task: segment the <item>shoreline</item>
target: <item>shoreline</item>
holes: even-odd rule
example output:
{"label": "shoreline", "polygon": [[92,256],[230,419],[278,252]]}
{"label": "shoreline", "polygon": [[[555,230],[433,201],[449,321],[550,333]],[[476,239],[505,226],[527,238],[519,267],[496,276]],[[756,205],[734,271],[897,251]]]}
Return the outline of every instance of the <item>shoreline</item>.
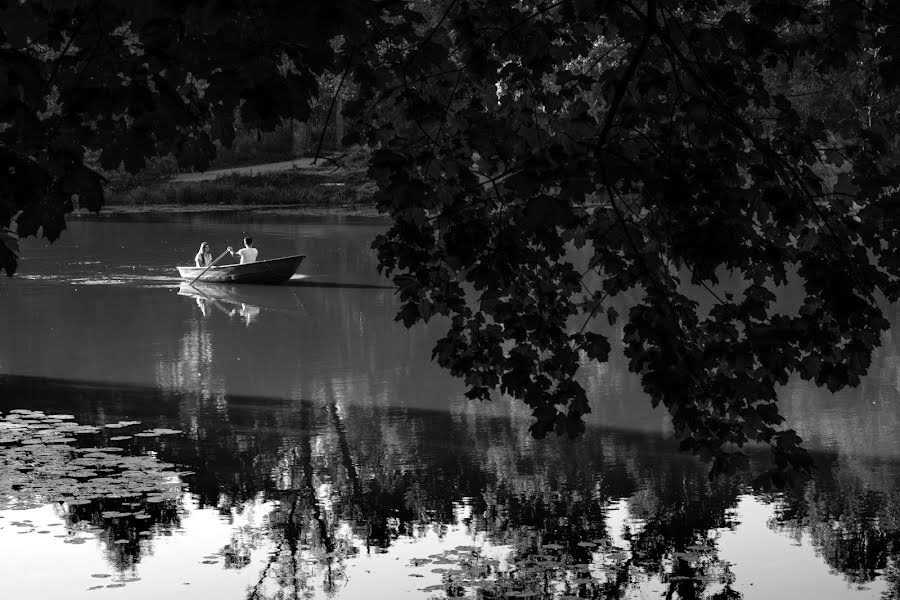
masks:
{"label": "shoreline", "polygon": [[109,219],[128,219],[172,220],[181,217],[216,216],[238,216],[301,219],[324,219],[372,221],[390,223],[390,217],[380,214],[373,206],[343,206],[321,207],[305,205],[286,205],[282,204],[260,205],[200,204],[193,205],[175,204],[161,204],[159,205],[110,205],[102,207],[99,212],[90,212],[86,210],[77,210],[67,215],[69,219],[83,221],[101,221]]}

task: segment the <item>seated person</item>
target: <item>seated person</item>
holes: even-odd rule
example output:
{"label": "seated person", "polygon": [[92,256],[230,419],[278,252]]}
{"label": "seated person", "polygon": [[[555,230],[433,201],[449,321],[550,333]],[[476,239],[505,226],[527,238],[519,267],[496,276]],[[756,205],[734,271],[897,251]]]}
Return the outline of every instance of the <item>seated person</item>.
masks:
{"label": "seated person", "polygon": [[207,267],[212,263],[212,259],[208,243],[202,242],[200,246],[199,250],[195,257],[195,267]]}
{"label": "seated person", "polygon": [[233,256],[237,255],[241,258],[239,264],[246,264],[255,262],[258,255],[258,250],[252,246],[253,242],[252,237],[245,237],[243,240],[244,244],[244,248],[240,249],[236,253],[230,245],[226,250]]}

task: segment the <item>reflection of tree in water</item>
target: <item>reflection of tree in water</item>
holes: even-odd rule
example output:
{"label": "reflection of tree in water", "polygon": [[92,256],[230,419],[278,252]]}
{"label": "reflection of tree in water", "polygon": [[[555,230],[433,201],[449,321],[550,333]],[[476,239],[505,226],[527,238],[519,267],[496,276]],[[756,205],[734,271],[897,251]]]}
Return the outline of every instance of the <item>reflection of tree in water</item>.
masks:
{"label": "reflection of tree in water", "polygon": [[[732,528],[734,524],[728,514],[736,507],[741,488],[737,478],[722,478],[711,482],[695,469],[682,463],[682,467],[648,472],[644,477],[642,490],[629,499],[630,515],[642,524],[627,536],[633,553],[633,564],[645,572],[662,575],[667,584],[666,598],[739,598],[739,594],[732,589],[733,578],[728,565],[717,557],[715,531]],[[710,584],[722,585],[722,589],[712,592]],[[619,594],[608,597],[621,597],[625,590],[616,589]]]}
{"label": "reflection of tree in water", "polygon": [[[511,546],[510,564],[517,568],[529,561],[563,564],[540,572],[547,587],[589,597],[626,597],[647,576],[663,581],[669,598],[738,598],[729,565],[717,556],[715,531],[730,527],[730,515],[744,489],[737,478],[708,482],[704,466],[684,457],[671,457],[668,443],[650,435],[608,432],[602,434],[603,443],[571,445],[533,442],[517,435],[512,422],[491,422],[492,439],[504,439],[502,446],[470,440],[470,423],[455,425],[447,414],[409,415],[402,419],[379,419],[370,406],[344,411],[338,401],[327,395],[323,403],[294,402],[281,411],[249,411],[238,418],[239,428],[228,421],[206,422],[195,440],[183,440],[176,462],[203,465],[191,487],[208,504],[233,508],[260,496],[280,503],[268,519],[269,532],[241,533],[230,545],[236,555],[248,556],[251,550],[272,544],[275,548],[251,595],[261,598],[341,589],[346,558],[390,547],[399,536],[415,536],[453,524],[461,504],[471,513],[462,522],[472,533],[483,532],[490,544]],[[878,500],[865,485],[846,479],[834,480],[831,493],[815,482],[792,504],[780,502],[779,515],[804,515],[797,527],[812,532],[817,546],[835,548],[823,553],[826,561],[854,581],[858,572],[896,577],[896,554],[886,528],[897,526],[897,504]],[[473,557],[454,558],[470,579],[503,580],[510,590],[524,589],[522,577]],[[627,531],[610,530],[608,508],[626,497]],[[829,527],[837,513],[843,522],[854,523],[836,535]],[[406,444],[401,452],[386,449],[400,440]],[[444,591],[462,590],[449,578]],[[881,532],[866,530],[877,520]],[[207,414],[211,420],[229,415]]]}
{"label": "reflection of tree in water", "polygon": [[[323,590],[329,594],[333,593],[343,578],[343,560],[355,552],[354,546],[337,535],[338,521],[334,512],[330,514],[319,497],[318,491],[323,483],[317,479],[313,463],[313,451],[314,435],[304,435],[299,444],[284,451],[274,473],[278,483],[279,508],[270,517],[270,526],[275,547],[258,581],[249,593],[248,598],[268,598],[269,588],[274,587],[276,595],[286,591],[296,598],[307,595],[315,587],[314,578],[321,572]],[[301,408],[301,425],[307,430],[311,423],[311,406],[305,402]]]}
{"label": "reflection of tree in water", "polygon": [[[328,593],[342,586],[344,561],[359,552],[377,552],[401,536],[417,536],[432,526],[438,531],[455,520],[460,504],[470,509],[462,524],[473,533],[484,532],[492,545],[512,545],[511,562],[546,560],[548,543],[568,568],[544,573],[551,588],[577,590],[586,597],[623,597],[640,573],[663,575],[671,579],[671,592],[686,597],[704,597],[705,584],[730,577],[712,552],[692,562],[689,547],[706,542],[709,531],[727,525],[726,511],[735,506],[739,488],[735,482],[707,483],[704,469],[691,461],[680,461],[672,471],[661,470],[655,462],[663,448],[645,454],[651,462],[641,465],[641,453],[627,447],[648,442],[645,436],[620,436],[614,456],[605,456],[600,446],[570,445],[560,458],[546,448],[537,449],[508,430],[502,436],[511,441],[510,446],[492,447],[466,444],[453,446],[454,431],[445,414],[393,423],[408,444],[402,465],[394,454],[384,453],[384,432],[370,425],[368,430],[348,424],[333,396],[322,407],[306,402],[297,407],[299,437],[280,440],[261,435],[254,450],[257,465],[266,469],[265,498],[279,500],[279,507],[269,516],[270,538],[252,538],[249,544],[272,543],[275,548],[250,597],[301,596],[320,586]],[[652,490],[632,502],[631,513],[645,524],[626,535],[626,546],[614,546],[606,520],[608,506],[619,498],[633,496],[638,489]],[[461,557],[470,576],[498,578],[498,568],[471,556]],[[579,581],[591,577],[587,564],[601,564],[611,574],[604,580]],[[522,582],[514,576],[504,582],[511,589],[521,589]],[[418,435],[403,436],[403,428],[419,428]],[[450,581],[447,589],[455,593],[463,588]],[[427,442],[426,447],[416,447],[412,441]],[[727,586],[719,597],[730,597]],[[226,442],[233,450],[240,444]],[[493,427],[515,427],[509,423]],[[396,441],[398,431],[389,432]]]}
{"label": "reflection of tree in water", "polygon": [[[479,577],[503,582],[507,590],[525,590],[524,569],[539,570],[544,588],[596,598],[625,598],[636,584],[650,576],[666,583],[666,598],[738,599],[731,568],[718,557],[716,532],[732,526],[731,515],[744,488],[737,478],[708,481],[704,467],[684,457],[668,458],[668,445],[650,436],[608,432],[602,444],[572,446],[558,455],[550,444],[537,450],[512,432],[493,432],[510,443],[499,447],[453,442],[465,432],[455,430],[447,415],[431,415],[416,422],[392,422],[391,440],[408,440],[405,463],[383,450],[385,433],[369,423],[368,429],[329,400],[325,406],[302,405],[302,436],[275,450],[275,439],[267,445],[280,458],[264,460],[279,490],[266,493],[282,503],[271,516],[271,541],[279,546],[254,593],[260,598],[279,593],[303,593],[317,587],[332,591],[341,585],[343,561],[354,554],[389,547],[399,536],[412,536],[453,523],[461,503],[470,509],[463,523],[472,533],[483,532],[490,544],[511,546],[510,563],[519,574],[469,555],[455,557],[455,564],[471,581]],[[799,530],[810,532],[825,561],[853,581],[868,581],[881,572],[897,588],[897,527],[900,503],[848,478],[832,480],[810,482],[805,495],[779,504],[780,519],[793,514]],[[626,531],[611,531],[607,512],[623,497],[629,522]],[[444,590],[452,595],[464,589],[448,578]],[[404,428],[418,429],[417,435],[404,435]],[[515,426],[493,423],[493,428]],[[833,528],[836,517],[843,525]]]}
{"label": "reflection of tree in water", "polygon": [[[629,595],[632,585],[652,574],[668,582],[668,598],[735,597],[728,568],[715,555],[714,540],[708,537],[711,530],[731,526],[725,512],[735,505],[739,487],[735,481],[706,482],[705,474],[689,461],[674,462],[668,470],[640,468],[645,477],[638,481],[629,472],[639,464],[624,465],[614,458],[593,454],[593,464],[602,475],[580,473],[570,467],[589,457],[582,453],[535,472],[534,483],[524,490],[522,485],[504,483],[484,495],[486,510],[474,506],[474,513],[484,515],[474,528],[488,532],[491,543],[509,544],[515,549],[509,560],[519,569],[499,578],[509,588],[545,592],[550,589],[583,597],[620,598]],[[622,531],[612,531],[607,514],[619,498],[627,498],[627,520]],[[713,596],[704,596],[712,584],[726,584]],[[535,589],[534,568],[544,580]]]}
{"label": "reflection of tree in water", "polygon": [[[103,542],[106,558],[117,571],[124,572],[139,564],[142,556],[150,550],[153,537],[171,535],[181,524],[182,503],[178,500],[158,500],[151,497],[152,502],[140,497],[95,499],[89,503],[70,506],[61,514],[69,530],[82,530],[95,531],[97,539]],[[116,512],[118,516],[109,516]]]}
{"label": "reflection of tree in water", "polygon": [[900,558],[896,553],[889,558],[883,577],[887,584],[887,588],[882,595],[883,600],[894,600],[900,597]]}
{"label": "reflection of tree in water", "polygon": [[[189,329],[181,336],[174,360],[160,361],[156,363],[156,383],[162,390],[181,391],[190,383],[189,387],[197,391],[203,400],[218,399],[224,398],[225,392],[224,382],[214,374],[213,367],[215,356],[213,339],[206,319],[199,316],[191,320]],[[198,299],[198,304],[202,301]]]}
{"label": "reflection of tree in water", "polygon": [[[344,405],[342,393],[316,392],[317,402],[230,397],[223,408],[202,402],[195,393],[168,392],[161,408],[158,391],[114,390],[62,395],[27,382],[23,389],[37,397],[63,398],[71,411],[96,415],[95,401],[103,404],[107,421],[123,406],[144,408],[154,416],[131,413],[115,415],[183,428],[189,434],[150,440],[134,450],[155,450],[159,459],[196,472],[188,486],[201,506],[215,506],[224,514],[277,500],[264,528],[239,528],[228,545],[215,549],[229,568],[246,568],[254,550],[275,548],[271,562],[259,572],[259,598],[342,589],[344,565],[350,557],[391,547],[398,538],[462,527],[492,546],[510,547],[509,564],[494,564],[470,552],[447,558],[471,580],[502,580],[524,589],[523,571],[538,572],[549,587],[585,597],[623,597],[647,580],[662,582],[671,598],[735,598],[729,569],[716,554],[716,531],[729,526],[729,516],[744,488],[738,479],[707,480],[705,466],[688,457],[673,456],[670,442],[650,434],[591,430],[583,443],[537,442],[521,434],[519,421],[472,414],[465,421],[452,414],[361,404]],[[788,533],[809,535],[827,563],[853,581],[868,581],[882,574],[893,592],[899,589],[897,538],[900,515],[895,466],[842,456],[825,465],[801,495],[770,495],[778,511],[773,525]],[[103,515],[118,504],[76,508],[79,522],[90,522],[98,512],[118,565],[134,564],[144,546],[131,541],[144,530]],[[163,535],[178,523],[150,509],[153,534]],[[460,584],[448,575],[444,591],[459,592]]]}
{"label": "reflection of tree in water", "polygon": [[889,579],[896,588],[897,563],[900,558],[900,492],[889,479],[877,486],[858,477],[853,469],[837,462],[823,463],[815,480],[809,482],[801,494],[787,494],[778,501],[772,527],[799,539],[806,533],[817,551],[829,566],[843,574],[850,583],[864,584],[875,580],[886,571]]}

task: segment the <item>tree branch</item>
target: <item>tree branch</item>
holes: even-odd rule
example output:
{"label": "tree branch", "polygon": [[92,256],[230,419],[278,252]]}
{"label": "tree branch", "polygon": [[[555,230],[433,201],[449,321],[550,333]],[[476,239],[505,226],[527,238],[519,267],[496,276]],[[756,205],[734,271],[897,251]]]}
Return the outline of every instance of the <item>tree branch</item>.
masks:
{"label": "tree branch", "polygon": [[610,131],[616,114],[639,64],[643,57],[657,29],[656,16],[656,0],[648,0],[648,9],[646,17],[647,29],[626,70],[615,91],[596,145],[598,148],[603,146]]}
{"label": "tree branch", "polygon": [[353,46],[346,66],[343,72],[341,79],[333,97],[323,126],[319,141],[317,145],[316,151],[312,163],[314,166],[319,157],[326,133],[328,124],[332,115],[334,107],[339,96],[347,75],[353,62],[356,50],[356,46]]}

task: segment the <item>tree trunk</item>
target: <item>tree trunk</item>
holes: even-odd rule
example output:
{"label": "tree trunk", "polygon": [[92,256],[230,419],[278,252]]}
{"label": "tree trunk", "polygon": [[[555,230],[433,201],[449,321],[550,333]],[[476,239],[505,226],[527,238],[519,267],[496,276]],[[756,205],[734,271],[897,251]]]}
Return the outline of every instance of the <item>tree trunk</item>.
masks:
{"label": "tree trunk", "polygon": [[295,156],[303,156],[308,155],[310,143],[310,127],[308,122],[300,122],[294,119],[293,123],[292,140],[292,154]]}
{"label": "tree trunk", "polygon": [[335,103],[334,113],[335,123],[335,133],[336,147],[340,149],[343,145],[342,140],[344,136],[344,120],[342,112],[343,104],[343,98],[339,94]]}

